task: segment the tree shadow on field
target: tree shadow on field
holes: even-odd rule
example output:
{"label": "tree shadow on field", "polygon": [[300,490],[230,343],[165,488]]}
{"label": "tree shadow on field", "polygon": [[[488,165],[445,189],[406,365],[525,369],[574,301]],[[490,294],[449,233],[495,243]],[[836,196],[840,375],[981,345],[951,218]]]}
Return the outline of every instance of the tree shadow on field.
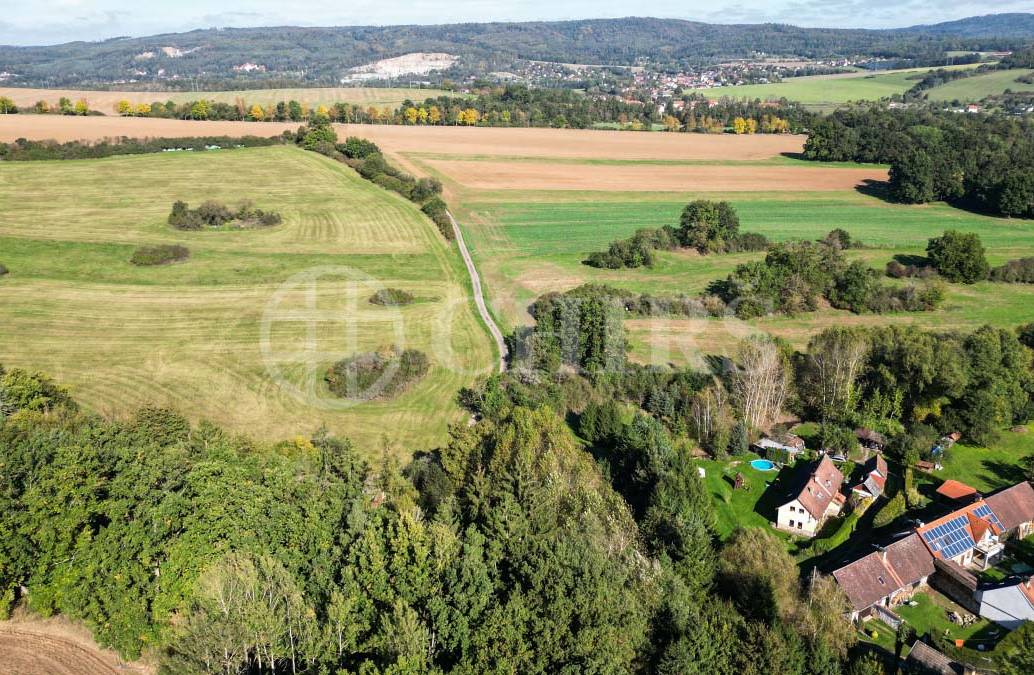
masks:
{"label": "tree shadow on field", "polygon": [[874,179],[866,179],[854,188],[860,193],[878,199],[886,203],[900,203],[893,199],[890,190],[889,181],[882,181]]}
{"label": "tree shadow on field", "polygon": [[893,259],[899,263],[906,266],[913,266],[918,268],[925,267],[930,267],[932,264],[929,258],[921,255],[907,254],[894,254]]}
{"label": "tree shadow on field", "polygon": [[803,152],[781,152],[779,156],[789,159],[803,161],[805,160],[805,156]]}

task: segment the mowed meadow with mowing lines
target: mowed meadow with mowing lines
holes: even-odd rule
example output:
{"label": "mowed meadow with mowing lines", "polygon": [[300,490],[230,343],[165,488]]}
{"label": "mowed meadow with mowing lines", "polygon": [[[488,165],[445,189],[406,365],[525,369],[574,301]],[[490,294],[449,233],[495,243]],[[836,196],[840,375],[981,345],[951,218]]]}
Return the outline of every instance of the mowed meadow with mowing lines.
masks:
{"label": "mowed meadow with mowing lines", "polygon": [[[736,137],[708,137],[709,159],[687,149],[687,159],[673,159],[669,148],[664,159],[604,160],[607,145],[601,141],[592,156],[574,157],[559,149],[550,170],[569,172],[572,185],[592,184],[602,168],[625,172],[623,185],[611,174],[596,188],[538,189],[533,179],[507,187],[504,175],[489,170],[479,176],[476,167],[480,162],[493,169],[505,159],[483,154],[464,155],[460,144],[452,154],[401,152],[414,169],[441,178],[481,272],[495,313],[506,327],[531,322],[526,309],[535,298],[548,291],[563,291],[588,282],[604,283],[642,293],[698,295],[713,281],[724,278],[739,264],[763,257],[763,252],[704,256],[692,251],[660,252],[653,268],[603,270],[582,264],[591,252],[605,249],[613,240],[630,236],[637,228],[676,225],[683,206],[693,199],[728,199],[737,210],[743,231],[760,232],[775,241],[820,238],[834,228],[844,228],[867,247],[846,252],[849,259],[860,258],[881,271],[895,255],[923,255],[928,240],[951,228],[980,234],[993,266],[1034,252],[1034,222],[990,217],[941,204],[912,206],[890,203],[880,195],[887,167],[805,162],[786,152],[763,158],[741,159],[742,146],[723,153],[716,140]],[[703,363],[704,354],[730,353],[739,338],[759,329],[780,336],[801,348],[814,333],[833,325],[905,324],[925,327],[971,329],[986,323],[1011,327],[1034,319],[1034,286],[983,282],[970,286],[949,284],[944,304],[936,312],[857,315],[829,308],[792,317],[769,317],[751,321],[671,318],[655,321],[634,320],[627,323],[635,357],[647,362]],[[544,164],[539,154],[506,160],[523,169]],[[664,169],[663,185],[649,179],[657,169]],[[777,181],[766,181],[775,167],[785,174]],[[728,187],[717,184],[715,176],[730,175]],[[683,190],[670,189],[681,176]],[[701,179],[701,170],[715,172]]]}
{"label": "mowed meadow with mowing lines", "polygon": [[[70,387],[77,401],[102,414],[125,415],[144,405],[167,406],[264,440],[278,440],[325,426],[333,433],[352,438],[364,453],[409,452],[443,442],[448,424],[465,418],[454,402],[457,390],[492,368],[492,346],[469,301],[468,280],[457,255],[411,202],[362,179],[346,166],[291,146],[69,161],[0,164],[0,260],[11,272],[0,279],[0,364],[43,371]],[[432,362],[429,374],[394,400],[374,400],[346,407],[328,392],[321,377],[332,362],[356,352],[375,350],[393,345],[425,351]],[[266,229],[187,232],[173,230],[166,221],[173,200],[184,200],[194,207],[208,198],[234,205],[244,199],[283,216],[282,224]],[[128,262],[136,246],[177,243],[191,249],[188,261],[164,266],[137,267]],[[367,298],[383,286],[410,291],[419,301],[400,309],[373,305]]]}

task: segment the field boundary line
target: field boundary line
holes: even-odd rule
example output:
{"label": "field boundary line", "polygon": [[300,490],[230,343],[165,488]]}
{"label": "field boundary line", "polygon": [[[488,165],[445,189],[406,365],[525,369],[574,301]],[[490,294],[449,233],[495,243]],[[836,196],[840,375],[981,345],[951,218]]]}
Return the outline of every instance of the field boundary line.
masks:
{"label": "field boundary line", "polygon": [[488,310],[483,292],[479,274],[464,240],[460,226],[450,211],[446,210],[447,214],[452,226],[456,241],[470,277],[475,303],[479,313],[496,343],[499,351],[499,361],[498,366],[499,372],[504,372],[506,368],[506,361],[508,350],[502,331],[496,323]]}

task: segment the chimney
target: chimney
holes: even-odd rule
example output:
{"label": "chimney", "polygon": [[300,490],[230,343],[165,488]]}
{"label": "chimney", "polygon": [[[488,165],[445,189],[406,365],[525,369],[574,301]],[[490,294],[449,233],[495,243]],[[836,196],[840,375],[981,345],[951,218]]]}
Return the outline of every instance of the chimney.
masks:
{"label": "chimney", "polygon": [[877,551],[879,554],[882,562],[887,563],[887,551],[886,547],[882,546],[877,546]]}

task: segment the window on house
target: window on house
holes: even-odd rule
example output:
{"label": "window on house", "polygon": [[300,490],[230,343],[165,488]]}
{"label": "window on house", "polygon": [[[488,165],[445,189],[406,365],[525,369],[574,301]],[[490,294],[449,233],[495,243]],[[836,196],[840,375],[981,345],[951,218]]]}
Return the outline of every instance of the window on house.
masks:
{"label": "window on house", "polygon": [[792,528],[795,527],[795,521],[791,519],[789,522],[789,526]]}
{"label": "window on house", "polygon": [[885,585],[885,581],[883,577],[882,576],[878,576],[878,581],[880,584],[881,585]]}
{"label": "window on house", "polygon": [[802,522],[798,522],[797,527],[799,529],[803,528],[802,527]]}

